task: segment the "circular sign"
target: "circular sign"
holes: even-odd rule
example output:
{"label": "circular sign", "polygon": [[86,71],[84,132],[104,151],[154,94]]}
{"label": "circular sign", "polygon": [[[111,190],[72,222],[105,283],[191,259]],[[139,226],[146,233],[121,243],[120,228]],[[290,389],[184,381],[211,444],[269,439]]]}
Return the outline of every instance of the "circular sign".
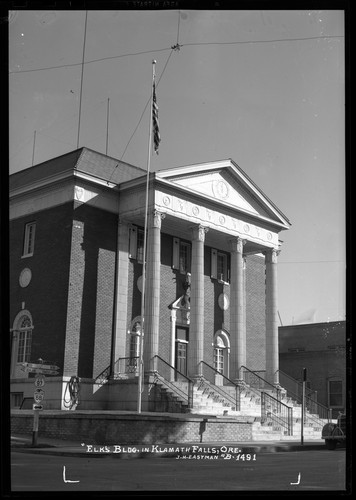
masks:
{"label": "circular sign", "polygon": [[32,273],[30,269],[28,268],[24,268],[26,269],[23,269],[19,277],[19,282],[21,287],[23,287],[23,288],[28,286],[32,278]]}
{"label": "circular sign", "polygon": [[218,298],[218,304],[221,310],[227,310],[229,307],[230,303],[229,298],[225,293],[221,293]]}
{"label": "circular sign", "polygon": [[39,388],[44,386],[45,384],[45,380],[44,376],[39,375],[37,376],[36,377],[34,383],[35,387]]}

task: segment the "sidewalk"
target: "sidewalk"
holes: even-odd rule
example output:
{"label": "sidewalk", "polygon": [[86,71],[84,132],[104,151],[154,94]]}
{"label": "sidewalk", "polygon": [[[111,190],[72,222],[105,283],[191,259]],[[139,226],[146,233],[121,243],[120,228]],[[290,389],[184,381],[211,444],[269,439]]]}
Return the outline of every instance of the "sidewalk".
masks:
{"label": "sidewalk", "polygon": [[186,443],[180,444],[116,445],[97,445],[90,443],[55,439],[38,436],[36,448],[32,446],[32,435],[11,435],[11,451],[47,455],[99,458],[107,457],[123,459],[140,458],[174,458],[178,455],[190,454],[200,455],[233,454],[243,454],[320,450],[326,449],[324,440],[304,441],[303,445],[298,441],[271,441],[257,442],[253,441],[234,443]]}

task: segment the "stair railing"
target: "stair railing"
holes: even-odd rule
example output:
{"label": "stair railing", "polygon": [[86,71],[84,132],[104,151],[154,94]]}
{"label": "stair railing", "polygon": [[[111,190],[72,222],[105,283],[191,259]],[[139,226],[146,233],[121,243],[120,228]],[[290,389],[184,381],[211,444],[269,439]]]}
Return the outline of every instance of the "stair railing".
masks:
{"label": "stair railing", "polygon": [[138,369],[139,357],[126,357],[117,359],[112,370],[110,365],[106,368],[95,378],[94,383],[96,384],[103,385],[110,379],[118,379],[125,375],[133,374],[138,376]]}
{"label": "stair railing", "polygon": [[[214,386],[210,388],[219,394],[222,398],[226,400],[233,405],[233,409],[236,411],[240,411],[241,401],[240,388],[238,384],[234,382],[217,370],[202,360],[200,363],[200,372],[202,376],[200,380],[200,384],[204,384],[207,380],[209,384]],[[229,390],[223,389],[227,387],[233,388],[234,392],[234,397]],[[216,382],[220,382],[218,386]]]}
{"label": "stair railing", "polygon": [[266,380],[261,376],[257,373],[264,373],[260,372],[253,371],[244,366],[241,366],[241,370],[243,374],[243,379],[246,384],[252,388],[260,390],[265,390],[263,391],[269,390],[273,393],[275,393],[278,400],[282,399],[281,398],[281,388],[275,386]]}
{"label": "stair railing", "polygon": [[[309,413],[306,417],[319,424],[319,419],[326,420],[331,423],[332,417],[332,409],[329,408],[316,401],[317,392],[307,388],[305,398],[305,405],[306,409]],[[302,393],[303,395],[302,387],[302,383],[296,380],[281,370],[279,370],[280,381],[281,385],[285,388],[287,392],[287,396],[294,400],[297,404],[302,404]]]}
{"label": "stair railing", "polygon": [[194,382],[188,377],[175,368],[158,355],[155,355],[152,361],[152,366],[154,366],[154,371],[155,377],[154,383],[158,381],[163,385],[164,385],[173,393],[187,403],[189,409],[193,409],[193,388]]}
{"label": "stair railing", "polygon": [[286,405],[276,398],[267,392],[261,391],[261,423],[270,422],[286,429],[288,437],[293,435],[293,408]]}

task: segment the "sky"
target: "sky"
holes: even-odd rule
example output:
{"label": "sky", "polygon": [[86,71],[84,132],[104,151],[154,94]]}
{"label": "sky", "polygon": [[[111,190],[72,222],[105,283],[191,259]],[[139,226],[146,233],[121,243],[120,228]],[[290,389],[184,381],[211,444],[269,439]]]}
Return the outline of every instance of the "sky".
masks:
{"label": "sky", "polygon": [[278,311],[281,325],[345,320],[346,307],[345,180],[345,81],[344,10],[175,10],[94,11],[9,11],[9,168],[10,174],[84,146],[145,169],[147,165],[149,128],[149,105],[152,83],[152,59],[156,60],[156,79],[161,141],[158,155],[152,155],[151,170],[155,170],[231,158],[244,171],[290,220],[292,228],[279,234],[283,242],[278,259]]}

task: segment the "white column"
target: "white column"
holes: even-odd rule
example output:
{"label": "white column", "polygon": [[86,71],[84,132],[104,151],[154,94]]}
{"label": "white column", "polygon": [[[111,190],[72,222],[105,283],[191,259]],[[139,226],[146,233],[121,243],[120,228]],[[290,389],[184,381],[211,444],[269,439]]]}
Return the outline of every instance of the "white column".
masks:
{"label": "white column", "polygon": [[230,324],[230,339],[231,347],[230,378],[233,380],[241,381],[243,376],[241,367],[246,365],[246,330],[244,288],[244,270],[243,247],[246,241],[238,237],[230,240],[231,258],[231,271]]}
{"label": "white column", "polygon": [[279,363],[278,334],[278,316],[277,293],[277,256],[279,252],[275,249],[272,249],[265,252],[265,262],[266,284],[265,292],[266,296],[266,380],[275,385],[279,385],[279,373],[278,375]]}
{"label": "white column", "polygon": [[160,290],[160,276],[161,254],[161,223],[165,215],[155,210],[150,215],[148,223],[147,255],[146,268],[145,314],[144,323],[144,353],[143,351],[145,373],[154,370],[152,362],[155,355],[158,355],[159,337]]}
{"label": "white column", "polygon": [[201,375],[201,367],[200,363],[204,358],[204,248],[205,234],[209,229],[200,225],[192,228],[192,251],[191,274],[190,318],[189,342],[188,349],[188,375],[191,377],[197,377]]}
{"label": "white column", "polygon": [[127,337],[127,319],[128,297],[127,290],[128,284],[129,252],[129,225],[125,222],[119,219],[118,227],[116,267],[115,286],[115,296],[116,300],[114,306],[114,328],[112,354],[112,375],[118,372],[120,366],[114,364],[121,357],[125,357],[125,349]]}

